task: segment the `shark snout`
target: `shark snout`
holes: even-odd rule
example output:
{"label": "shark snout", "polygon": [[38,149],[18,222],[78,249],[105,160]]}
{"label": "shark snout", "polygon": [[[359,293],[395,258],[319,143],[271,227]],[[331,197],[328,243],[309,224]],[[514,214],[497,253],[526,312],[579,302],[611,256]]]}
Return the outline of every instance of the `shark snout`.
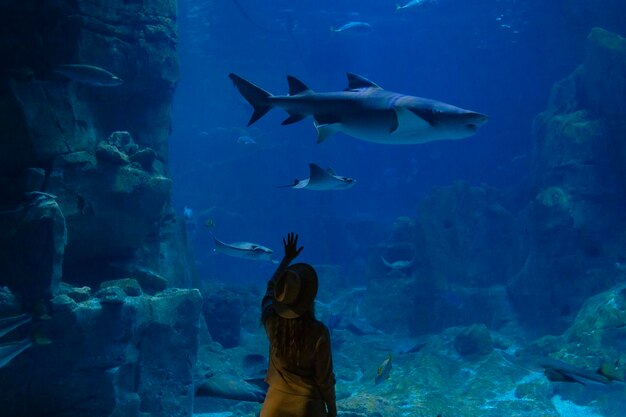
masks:
{"label": "shark snout", "polygon": [[469,112],[471,113],[467,114],[467,118],[465,123],[468,128],[475,130],[482,126],[483,125],[488,121],[488,116],[484,115],[484,114],[473,112]]}

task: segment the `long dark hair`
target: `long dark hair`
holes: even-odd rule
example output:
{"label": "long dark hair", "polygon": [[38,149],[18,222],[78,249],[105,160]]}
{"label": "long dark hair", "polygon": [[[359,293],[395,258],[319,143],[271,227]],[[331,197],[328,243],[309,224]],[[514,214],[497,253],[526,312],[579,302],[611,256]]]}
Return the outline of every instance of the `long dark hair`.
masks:
{"label": "long dark hair", "polygon": [[307,340],[307,334],[310,334],[310,330],[317,321],[315,317],[314,307],[312,305],[302,316],[292,319],[285,319],[272,311],[271,316],[272,316],[270,328],[268,334],[271,350],[275,353],[277,357],[283,360],[288,364],[293,365],[299,365],[301,356]]}

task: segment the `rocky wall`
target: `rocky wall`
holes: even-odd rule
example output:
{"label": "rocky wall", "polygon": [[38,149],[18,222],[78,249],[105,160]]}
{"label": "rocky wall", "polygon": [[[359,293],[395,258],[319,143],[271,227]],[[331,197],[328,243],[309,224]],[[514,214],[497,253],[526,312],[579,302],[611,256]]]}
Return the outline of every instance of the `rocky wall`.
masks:
{"label": "rocky wall", "polygon": [[[194,278],[189,261],[173,267],[163,259],[188,259],[188,254],[181,228],[170,207],[171,182],[167,170],[167,141],[170,129],[172,97],[178,76],[177,39],[177,4],[175,0],[107,1],[52,0],[44,2],[32,1],[7,1],[2,3],[0,17],[0,52],[5,57],[0,64],[0,190],[0,210],[10,211],[23,204],[25,192],[43,191],[55,197],[66,222],[67,240],[63,263],[64,280],[80,285],[98,285],[101,280],[131,276],[137,265],[166,275],[171,286],[190,287]],[[59,74],[58,67],[66,64],[92,65],[105,69],[123,80],[121,85],[103,86]],[[12,277],[0,276],[0,284],[10,284]]]}
{"label": "rocky wall", "polygon": [[548,332],[560,332],[569,324],[587,297],[607,289],[615,283],[619,274],[619,265],[626,257],[626,172],[625,168],[626,106],[626,39],[596,27],[587,38],[585,62],[569,76],[554,85],[547,110],[536,117],[534,125],[534,142],[531,173],[533,194],[528,209],[530,236],[530,251],[523,268],[515,277],[509,289],[512,300],[526,324]]}

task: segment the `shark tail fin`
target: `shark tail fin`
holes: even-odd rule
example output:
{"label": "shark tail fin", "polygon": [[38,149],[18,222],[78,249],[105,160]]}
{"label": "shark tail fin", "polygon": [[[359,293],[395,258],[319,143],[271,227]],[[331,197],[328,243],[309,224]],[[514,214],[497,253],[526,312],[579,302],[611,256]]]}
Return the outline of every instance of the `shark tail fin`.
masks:
{"label": "shark tail fin", "polygon": [[232,73],[229,76],[235,86],[246,100],[253,107],[254,111],[247,125],[250,126],[267,113],[272,107],[268,100],[272,95],[268,92],[244,79]]}

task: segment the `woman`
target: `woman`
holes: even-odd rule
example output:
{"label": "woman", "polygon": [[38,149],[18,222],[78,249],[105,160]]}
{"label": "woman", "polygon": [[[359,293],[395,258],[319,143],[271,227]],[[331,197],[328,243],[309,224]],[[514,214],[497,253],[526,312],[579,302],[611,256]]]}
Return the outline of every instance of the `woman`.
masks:
{"label": "woman", "polygon": [[287,240],[283,239],[285,255],[271,279],[268,281],[267,290],[262,302],[262,321],[269,339],[270,345],[269,365],[265,381],[270,385],[261,412],[261,417],[336,417],[335,387],[329,331],[325,325],[314,318],[314,302],[318,287],[317,275],[312,266],[304,263],[289,264],[299,255],[303,248],[297,248],[298,236],[293,233],[288,233]]}

